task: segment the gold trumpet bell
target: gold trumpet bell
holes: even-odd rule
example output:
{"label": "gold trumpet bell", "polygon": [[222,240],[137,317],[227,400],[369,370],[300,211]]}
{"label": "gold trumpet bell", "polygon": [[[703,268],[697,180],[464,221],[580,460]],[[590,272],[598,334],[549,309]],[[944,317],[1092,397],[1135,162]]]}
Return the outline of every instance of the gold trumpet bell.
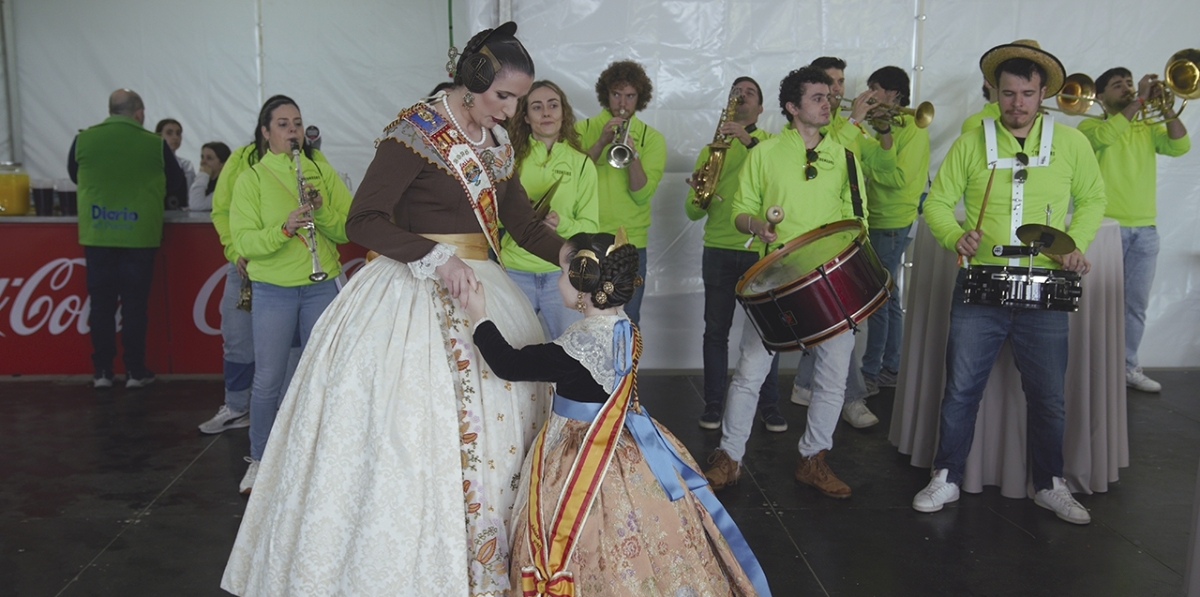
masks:
{"label": "gold trumpet bell", "polygon": [[1078,115],[1085,115],[1094,103],[1096,95],[1095,84],[1091,77],[1083,73],[1076,73],[1066,77],[1062,88],[1056,99],[1059,109],[1066,113]]}
{"label": "gold trumpet bell", "polygon": [[1176,95],[1184,99],[1200,99],[1200,49],[1191,48],[1176,52],[1168,62],[1165,71],[1164,82]]}
{"label": "gold trumpet bell", "polygon": [[915,124],[918,128],[927,128],[933,121],[935,113],[935,107],[931,102],[925,101],[918,105],[913,115]]}

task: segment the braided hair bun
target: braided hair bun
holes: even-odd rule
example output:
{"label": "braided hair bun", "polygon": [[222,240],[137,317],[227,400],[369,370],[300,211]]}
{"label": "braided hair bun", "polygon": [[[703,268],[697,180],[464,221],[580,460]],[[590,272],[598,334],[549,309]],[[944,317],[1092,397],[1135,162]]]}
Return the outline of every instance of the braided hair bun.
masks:
{"label": "braided hair bun", "polygon": [[637,249],[631,243],[615,247],[615,236],[607,233],[577,233],[567,242],[571,247],[568,274],[572,287],[581,292],[592,294],[592,304],[601,309],[615,308],[628,303],[633,296],[638,280],[639,255]]}

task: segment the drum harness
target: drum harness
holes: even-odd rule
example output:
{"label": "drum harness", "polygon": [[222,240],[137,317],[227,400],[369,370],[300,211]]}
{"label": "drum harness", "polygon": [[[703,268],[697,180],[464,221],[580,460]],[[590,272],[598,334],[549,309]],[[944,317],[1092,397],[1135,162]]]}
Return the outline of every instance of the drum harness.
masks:
{"label": "drum harness", "polygon": [[[983,128],[985,136],[987,166],[1012,170],[1010,235],[1009,244],[1014,245],[1023,244],[1017,236],[1017,230],[1023,223],[1023,180],[1017,178],[1017,173],[1028,168],[1049,166],[1054,125],[1053,119],[1049,114],[1043,115],[1039,153],[1035,156],[1029,156],[1027,166],[1014,157],[998,158],[996,127],[995,119],[983,118]],[[1015,267],[1020,265],[1020,257],[1009,257],[1008,264]]]}

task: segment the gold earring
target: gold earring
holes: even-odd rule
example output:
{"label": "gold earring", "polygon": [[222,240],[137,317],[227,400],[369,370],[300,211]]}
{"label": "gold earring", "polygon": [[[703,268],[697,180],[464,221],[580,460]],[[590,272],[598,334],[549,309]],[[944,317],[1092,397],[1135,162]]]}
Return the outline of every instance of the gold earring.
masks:
{"label": "gold earring", "polygon": [[474,96],[471,91],[467,91],[463,97],[463,105],[468,108],[472,108],[475,100]]}
{"label": "gold earring", "polygon": [[585,311],[586,306],[583,300],[583,293],[579,292],[577,295],[577,300],[575,306],[576,310],[582,313]]}

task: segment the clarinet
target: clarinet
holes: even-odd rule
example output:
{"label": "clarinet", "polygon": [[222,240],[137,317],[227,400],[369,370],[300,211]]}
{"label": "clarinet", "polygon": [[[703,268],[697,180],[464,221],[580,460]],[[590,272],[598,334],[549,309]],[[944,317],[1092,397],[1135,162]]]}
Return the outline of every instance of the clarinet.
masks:
{"label": "clarinet", "polygon": [[[301,237],[308,249],[311,259],[312,272],[309,276],[310,281],[319,282],[328,278],[328,274],[323,270],[319,261],[317,240],[314,222],[310,221],[304,227],[307,238]],[[292,139],[291,144],[292,155],[295,164],[298,193],[298,202],[301,207],[310,205],[304,186],[306,181],[303,175],[300,153],[300,143]],[[305,215],[313,215],[310,209]]]}

